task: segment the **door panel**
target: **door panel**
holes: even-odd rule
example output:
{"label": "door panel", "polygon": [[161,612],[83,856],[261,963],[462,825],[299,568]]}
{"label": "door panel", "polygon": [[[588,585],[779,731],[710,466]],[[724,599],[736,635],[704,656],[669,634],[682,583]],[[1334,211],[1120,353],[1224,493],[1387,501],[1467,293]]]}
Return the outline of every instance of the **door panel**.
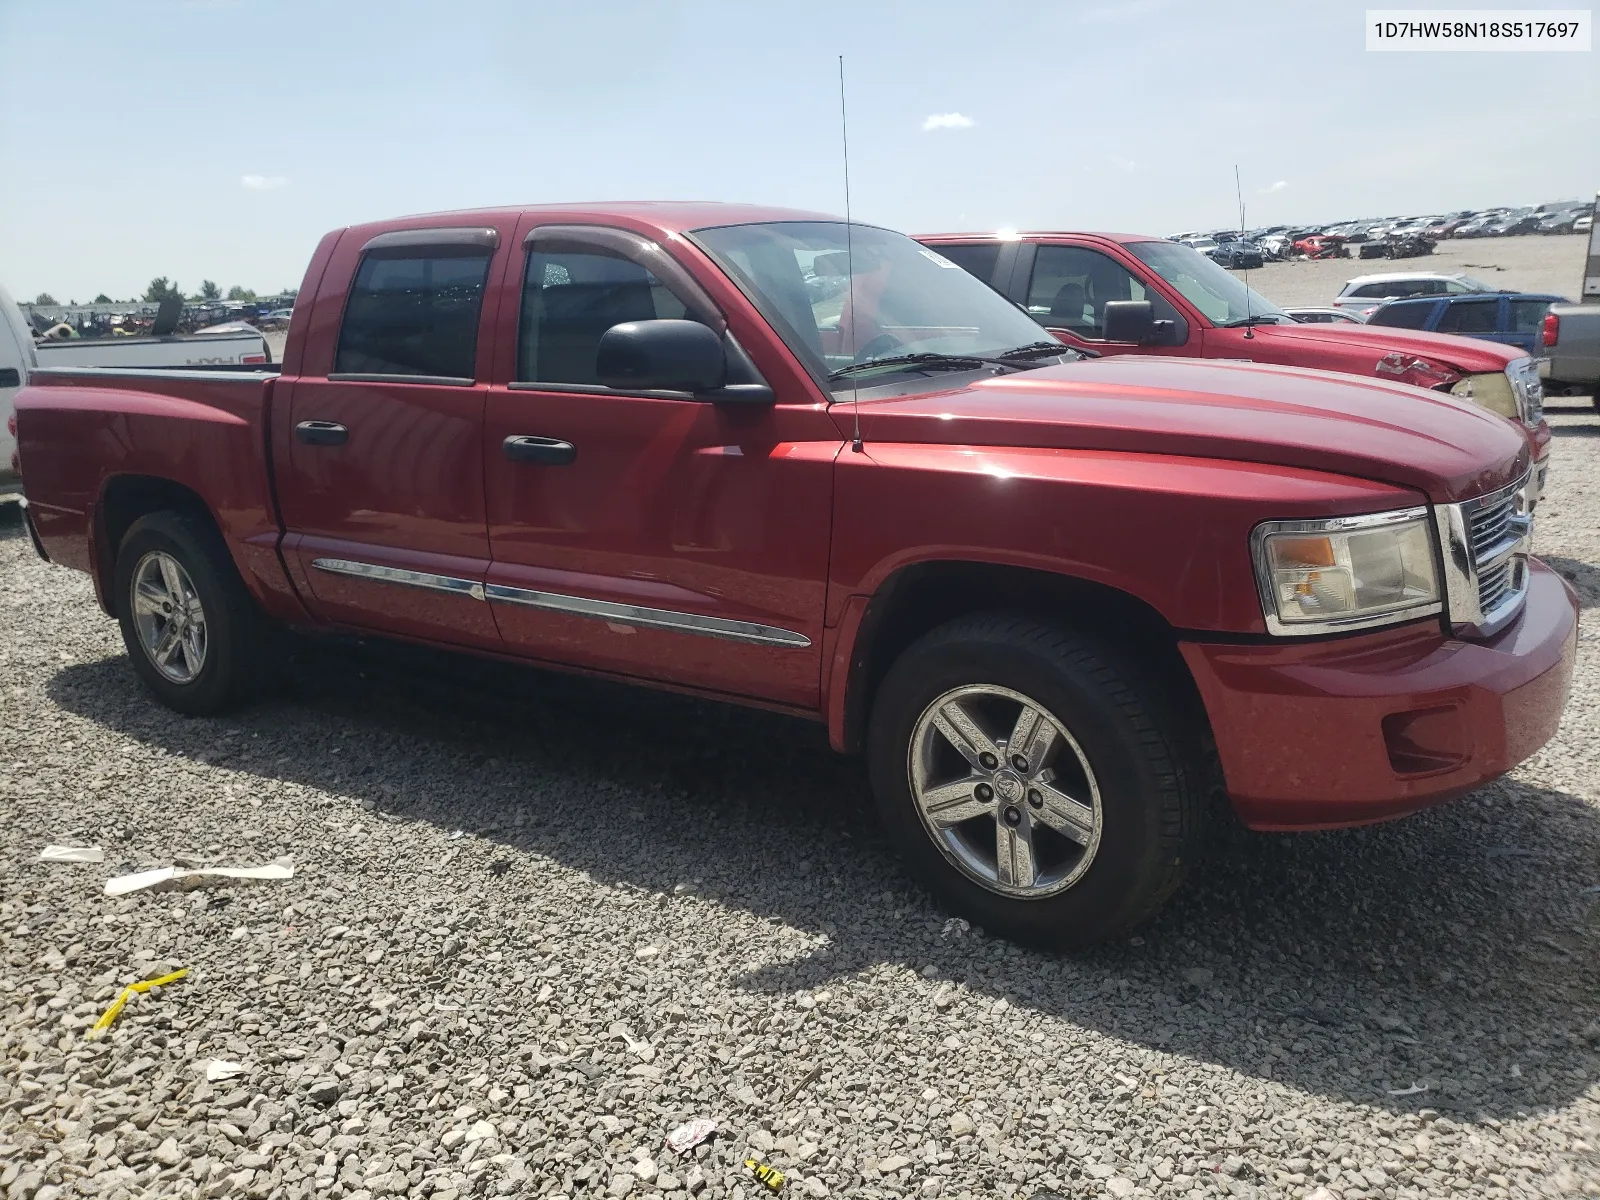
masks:
{"label": "door panel", "polygon": [[718,404],[669,394],[616,392],[599,384],[594,371],[597,340],[611,324],[629,320],[692,319],[727,335],[726,318],[690,274],[655,242],[617,227],[530,227],[528,246],[517,247],[525,266],[509,266],[500,305],[515,310],[519,343],[500,352],[503,374],[489,392],[481,447],[492,558],[485,589],[507,648],[529,657],[805,707],[818,704],[833,461],[843,442],[825,407],[793,379],[770,378],[777,404]]}
{"label": "door panel", "polygon": [[[489,531],[494,557],[487,576],[489,598],[508,648],[535,657],[805,706],[817,704],[833,458],[843,443],[823,410],[732,406],[658,398],[498,389],[490,392],[484,439]],[[511,460],[502,450],[504,439],[526,433],[571,443],[576,455],[569,465],[549,466]]]}
{"label": "door panel", "polygon": [[288,464],[280,469],[280,499],[286,528],[295,538],[285,549],[296,556],[312,593],[307,603],[328,621],[408,635],[498,646],[500,639],[489,607],[464,592],[409,586],[391,580],[328,570],[325,560],[423,572],[482,583],[488,559],[481,452],[485,388],[301,379],[291,386],[287,415],[291,427],[312,421],[335,423],[349,431],[345,443],[337,445],[308,444],[296,437],[290,444]]}
{"label": "door panel", "polygon": [[316,297],[300,376],[281,380],[274,394],[275,464],[286,536],[283,550],[314,614],[336,624],[431,640],[499,649],[502,640],[482,593],[489,552],[483,493],[482,435],[487,385],[474,382],[478,364],[492,362],[494,306],[490,281],[500,238],[514,232],[513,217],[500,228],[416,228],[339,241],[324,277],[334,283]]}

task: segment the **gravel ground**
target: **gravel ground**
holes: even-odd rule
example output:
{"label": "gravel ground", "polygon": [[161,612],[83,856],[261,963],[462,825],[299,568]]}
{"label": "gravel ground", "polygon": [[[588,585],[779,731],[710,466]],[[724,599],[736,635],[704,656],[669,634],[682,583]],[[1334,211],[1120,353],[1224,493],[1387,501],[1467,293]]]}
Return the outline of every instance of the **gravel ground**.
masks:
{"label": "gravel ground", "polygon": [[1398,260],[1339,259],[1272,263],[1248,273],[1252,287],[1279,305],[1329,305],[1348,280],[1360,275],[1411,271],[1464,272],[1495,288],[1554,294],[1574,298],[1580,294],[1587,242],[1587,235],[1531,236],[1440,241],[1432,255]]}
{"label": "gravel ground", "polygon": [[[429,656],[296,643],[282,694],[231,720],[185,720],[145,699],[83,576],[39,563],[9,514],[0,529],[0,796],[0,1192],[12,1200],[71,1196],[411,1196],[738,1197],[762,1191],[740,1164],[748,1153],[781,1167],[798,1197],[1224,1196],[1301,1198],[1600,1195],[1600,738],[1600,637],[1585,633],[1576,687],[1560,737],[1510,778],[1460,802],[1384,828],[1291,837],[1219,832],[1215,860],[1141,936],[1073,958],[1023,951],[950,919],[904,879],[866,809],[859,765],[829,755],[820,728],[768,715],[500,667],[451,670]],[[1556,414],[1558,449],[1537,540],[1594,607],[1600,592],[1600,423],[1586,406]],[[292,854],[292,881],[104,897],[107,876],[171,863],[256,864]],[[189,977],[132,1001],[106,1038],[85,1035],[123,985],[183,966]],[[698,1114],[720,1122],[718,1139],[680,1160],[662,1145],[665,1132]],[[45,843],[102,845],[102,865],[40,864]],[[243,1068],[208,1082],[208,1062]]]}

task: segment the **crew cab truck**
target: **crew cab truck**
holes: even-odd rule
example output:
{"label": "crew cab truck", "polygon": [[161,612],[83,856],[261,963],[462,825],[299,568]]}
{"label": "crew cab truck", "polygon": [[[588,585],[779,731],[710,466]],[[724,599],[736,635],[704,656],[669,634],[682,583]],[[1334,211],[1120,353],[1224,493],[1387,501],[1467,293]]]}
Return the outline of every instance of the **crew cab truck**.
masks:
{"label": "crew cab truck", "polygon": [[1065,232],[1011,235],[926,235],[918,238],[1020,304],[1063,343],[1105,354],[1140,354],[1240,360],[1327,370],[1403,382],[1464,397],[1524,428],[1534,456],[1534,502],[1544,491],[1552,435],[1542,412],[1542,388],[1537,362],[1524,351],[1471,338],[1355,324],[1300,323],[1210,259],[1186,246],[1142,235]]}
{"label": "crew cab truck", "polygon": [[358,631],[756,705],[823,721],[838,751],[864,752],[882,817],[912,870],[953,909],[1018,940],[1069,945],[1123,933],[1162,905],[1194,857],[1216,782],[1255,829],[1318,829],[1394,818],[1481,786],[1533,752],[1554,733],[1570,682],[1578,608],[1566,582],[1529,555],[1529,447],[1508,423],[1454,398],[1401,383],[1270,366],[1141,357],[1080,358],[964,270],[901,234],[819,215],[713,204],[617,204],[447,213],[340,229],[322,239],[304,279],[280,370],[36,370],[16,401],[29,528],[48,560],[89,572],[148,689],[179,712],[211,715],[249,699],[264,683],[268,625]]}

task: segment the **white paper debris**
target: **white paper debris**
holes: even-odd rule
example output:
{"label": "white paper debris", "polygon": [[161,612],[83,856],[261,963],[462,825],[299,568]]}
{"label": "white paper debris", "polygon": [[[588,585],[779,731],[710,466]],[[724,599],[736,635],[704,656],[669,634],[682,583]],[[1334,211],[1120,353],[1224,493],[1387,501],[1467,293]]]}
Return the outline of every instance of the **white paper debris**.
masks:
{"label": "white paper debris", "polygon": [[1429,1085],[1413,1083],[1409,1087],[1397,1089],[1389,1089],[1387,1094],[1392,1097],[1407,1096],[1417,1094],[1424,1093],[1430,1090]]}
{"label": "white paper debris", "polygon": [[294,874],[292,860],[284,858],[262,866],[239,868],[181,868],[170,866],[118,877],[108,880],[105,886],[105,895],[116,896],[161,885],[171,881],[200,877],[219,877],[263,881],[279,881],[291,879]]}
{"label": "white paper debris", "polygon": [[208,1060],[205,1065],[205,1075],[208,1082],[216,1082],[229,1079],[245,1072],[247,1068],[241,1063],[219,1060]]}
{"label": "white paper debris", "polygon": [[98,863],[104,861],[104,853],[100,847],[72,847],[53,845],[46,845],[40,856],[40,861],[64,863]]}
{"label": "white paper debris", "polygon": [[666,1143],[675,1152],[682,1155],[711,1136],[717,1129],[716,1121],[707,1118],[695,1118],[671,1131],[666,1137]]}

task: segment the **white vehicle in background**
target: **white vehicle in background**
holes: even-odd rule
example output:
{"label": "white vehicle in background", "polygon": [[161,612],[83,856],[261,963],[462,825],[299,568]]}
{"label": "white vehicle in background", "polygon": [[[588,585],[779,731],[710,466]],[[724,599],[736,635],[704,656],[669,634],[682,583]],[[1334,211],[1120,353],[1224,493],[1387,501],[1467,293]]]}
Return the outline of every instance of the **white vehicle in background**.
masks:
{"label": "white vehicle in background", "polygon": [[1318,306],[1293,306],[1282,308],[1284,312],[1300,323],[1325,324],[1354,324],[1365,323],[1365,319],[1359,311],[1339,308]]}
{"label": "white vehicle in background", "polygon": [[15,432],[14,396],[26,380],[27,373],[35,365],[32,332],[8,292],[0,285],[0,497],[8,497],[21,491],[21,481],[13,461],[17,447]]}
{"label": "white vehicle in background", "polygon": [[1364,319],[1388,300],[1421,296],[1454,295],[1473,293],[1494,293],[1500,290],[1466,275],[1431,272],[1397,272],[1359,276],[1350,279],[1332,303],[1334,308],[1353,311]]}

